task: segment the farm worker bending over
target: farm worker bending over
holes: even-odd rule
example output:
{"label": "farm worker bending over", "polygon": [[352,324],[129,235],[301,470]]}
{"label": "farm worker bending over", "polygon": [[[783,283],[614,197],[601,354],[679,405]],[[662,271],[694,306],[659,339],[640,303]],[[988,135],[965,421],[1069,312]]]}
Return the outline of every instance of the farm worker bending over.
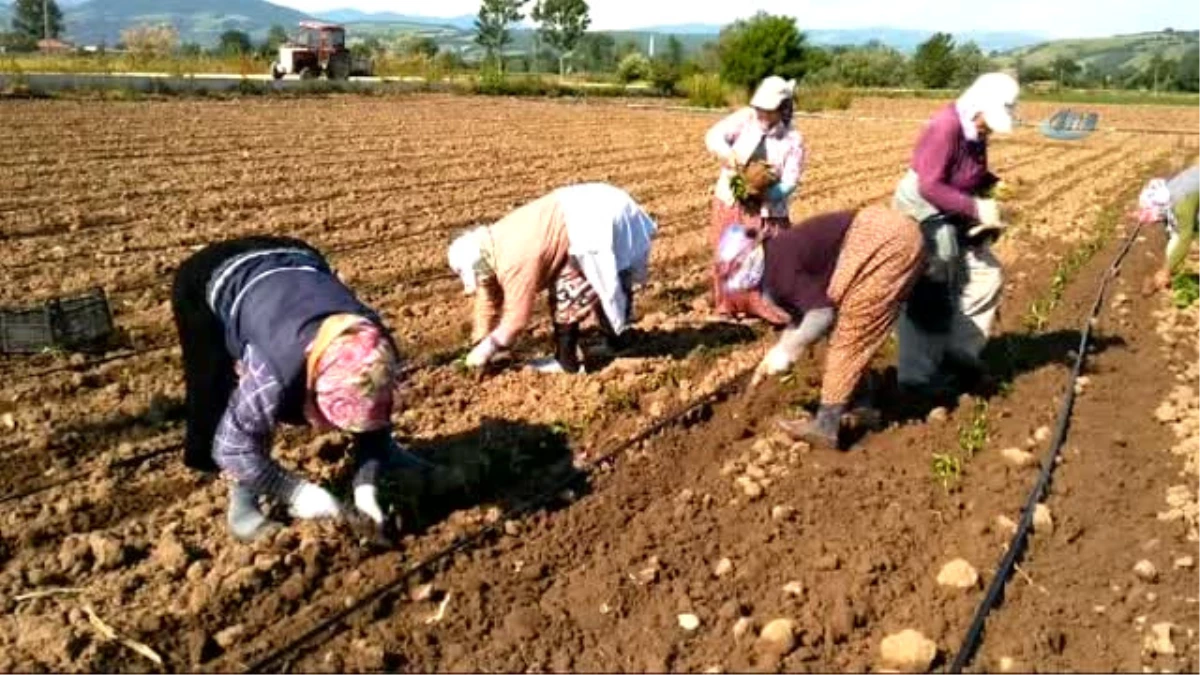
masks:
{"label": "farm worker bending over", "polygon": [[837,448],[841,419],[873,355],[886,340],[901,305],[923,268],[923,241],[917,225],[903,215],[882,206],[870,206],[861,210],[826,213],[809,219],[779,234],[766,244],[762,284],[765,292],[788,312],[792,320],[756,370],[752,384],[757,384],[764,376],[786,372],[812,344],[832,331],[824,372],[819,409],[813,421],[781,421],[780,426],[788,435],[821,448]]}
{"label": "farm worker bending over", "polygon": [[[712,127],[706,136],[707,149],[721,161],[721,171],[715,188],[710,225],[710,245],[716,254],[723,233],[733,224],[742,225],[753,236],[763,241],[789,226],[789,200],[799,184],[805,165],[805,150],[802,136],[793,126],[795,83],[772,75],[760,84],[748,107],[731,114]],[[729,316],[743,314],[757,316],[777,325],[787,324],[788,314],[754,290],[732,291],[722,284],[729,270],[718,261],[713,270],[714,303],[718,314]]]}
{"label": "farm worker bending over", "polygon": [[361,303],[337,278],[321,254],[300,240],[278,237],[252,237],[211,244],[183,262],[174,278],[172,302],[184,363],[187,421],[184,459],[188,466],[203,471],[221,470],[232,478],[228,523],[235,537],[247,541],[270,529],[256,498],[267,495],[287,505],[296,518],[307,519],[340,517],[344,509],[328,491],[283,469],[267,454],[276,423],[309,424],[320,429],[339,429],[355,434],[356,462],[353,497],[356,509],[382,528],[384,516],[376,497],[376,480],[385,463],[398,456],[391,433],[390,417],[399,364],[397,349],[376,313]]}
{"label": "farm worker bending over", "polygon": [[982,374],[980,355],[988,339],[1000,301],[1003,281],[1000,265],[989,246],[1004,228],[997,199],[1009,190],[988,169],[988,139],[993,133],[1008,134],[1013,129],[1013,113],[1019,92],[1018,82],[1004,73],[983,74],[956,102],[946,105],[931,119],[918,140],[909,169],[895,192],[893,207],[918,222],[925,240],[929,259],[926,272],[916,285],[898,327],[899,345],[898,374],[901,385],[928,393],[938,390],[937,378],[944,366],[957,366],[973,376]]}
{"label": "farm worker bending over", "polygon": [[1137,217],[1143,224],[1162,223],[1166,230],[1168,237],[1164,267],[1156,272],[1150,283],[1155,290],[1162,290],[1170,287],[1172,278],[1180,269],[1197,234],[1198,226],[1198,204],[1200,200],[1200,165],[1194,165],[1168,181],[1153,179],[1140,194]]}
{"label": "farm worker bending over", "polygon": [[633,284],[644,283],[656,224],[628,193],[609,184],[593,183],[563,187],[521,207],[491,225],[476,228],[458,237],[449,248],[449,265],[460,276],[467,293],[476,295],[472,342],[477,343],[465,361],[470,368],[484,366],[502,350],[511,347],[522,330],[528,325],[538,292],[548,289],[556,346],[555,357],[534,362],[534,368],[543,372],[578,372],[581,366],[578,349],[581,322],[593,313],[612,344],[627,327],[631,317]]}

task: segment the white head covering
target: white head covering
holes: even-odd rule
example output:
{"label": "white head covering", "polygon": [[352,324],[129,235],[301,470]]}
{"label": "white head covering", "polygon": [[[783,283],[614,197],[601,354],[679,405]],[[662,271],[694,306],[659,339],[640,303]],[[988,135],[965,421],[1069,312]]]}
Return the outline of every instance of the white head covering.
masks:
{"label": "white head covering", "polygon": [[761,82],[750,102],[751,106],[760,110],[773,111],[778,110],[783,103],[793,97],[795,92],[795,80],[786,80],[777,76],[769,76]]}
{"label": "white head covering", "polygon": [[627,192],[613,185],[602,183],[585,183],[560,188],[554,192],[564,215],[570,254],[575,257],[585,277],[599,298],[601,306],[613,329],[619,334],[628,327],[628,300],[618,278],[622,272],[629,272],[634,283],[645,283],[652,243],[657,233],[657,224]]}
{"label": "white head covering", "polygon": [[453,241],[448,251],[448,256],[450,267],[460,278],[464,286],[465,293],[469,295],[475,292],[477,284],[475,269],[476,264],[480,261],[482,255],[481,250],[483,239],[486,235],[486,227],[481,226],[464,232]]}
{"label": "white head covering", "polygon": [[956,107],[966,129],[970,127],[969,123],[978,114],[982,113],[985,123],[995,132],[1001,134],[1011,133],[1013,126],[1013,114],[1020,91],[1019,85],[1013,77],[1005,73],[995,72],[981,75],[957,100]]}

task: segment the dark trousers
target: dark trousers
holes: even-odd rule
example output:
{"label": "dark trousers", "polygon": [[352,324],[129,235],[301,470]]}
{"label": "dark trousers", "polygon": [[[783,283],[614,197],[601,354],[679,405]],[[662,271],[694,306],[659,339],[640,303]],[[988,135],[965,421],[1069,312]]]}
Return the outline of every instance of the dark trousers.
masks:
{"label": "dark trousers", "polygon": [[207,303],[206,287],[214,272],[224,263],[234,257],[252,251],[283,247],[298,248],[318,253],[309,245],[292,237],[254,236],[220,242],[206,247],[183,261],[175,275],[172,291],[172,309],[181,347],[185,385],[186,430],[183,460],[188,467],[204,472],[216,472],[218,468],[212,454],[212,447],[218,425],[237,382],[235,370],[236,355],[231,355],[226,344],[224,326]]}

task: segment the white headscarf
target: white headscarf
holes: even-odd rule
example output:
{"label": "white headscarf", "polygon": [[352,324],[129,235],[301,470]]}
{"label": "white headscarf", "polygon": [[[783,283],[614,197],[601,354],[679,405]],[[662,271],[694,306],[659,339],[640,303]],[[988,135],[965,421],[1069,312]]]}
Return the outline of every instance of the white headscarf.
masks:
{"label": "white headscarf", "polygon": [[982,75],[956,100],[956,108],[968,138],[974,141],[977,134],[973,121],[976,115],[982,113],[984,120],[993,131],[1000,134],[1012,133],[1013,125],[1013,116],[1020,91],[1019,85],[1013,77],[1004,73],[995,72]]}
{"label": "white headscarf", "polygon": [[487,233],[485,225],[464,232],[453,241],[448,251],[449,266],[460,278],[464,286],[465,293],[469,295],[475,292],[477,285],[475,267],[482,257],[481,248]]}
{"label": "white headscarf", "polygon": [[627,328],[628,300],[618,278],[622,272],[630,272],[634,283],[645,283],[651,247],[658,225],[627,192],[609,184],[589,183],[569,186],[554,191],[564,215],[570,254],[578,260],[581,270],[598,297],[612,328],[619,334]]}

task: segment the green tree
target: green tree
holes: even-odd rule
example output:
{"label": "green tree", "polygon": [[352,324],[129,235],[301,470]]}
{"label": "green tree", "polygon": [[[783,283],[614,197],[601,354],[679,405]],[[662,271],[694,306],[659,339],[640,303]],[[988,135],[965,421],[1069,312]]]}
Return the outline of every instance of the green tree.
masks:
{"label": "green tree", "polygon": [[263,50],[265,54],[269,55],[277,53],[279,48],[290,40],[286,29],[282,25],[274,24],[269,28],[263,43]]}
{"label": "green tree", "polygon": [[543,41],[558,52],[560,77],[565,76],[565,60],[571,54],[591,23],[587,0],[537,0],[530,17],[539,24],[538,34]]}
{"label": "green tree", "polygon": [[898,87],[904,85],[908,76],[908,65],[905,56],[895,49],[876,43],[863,47],[846,50],[834,56],[833,65],[833,79],[845,85],[856,87]]}
{"label": "green tree", "polygon": [[652,74],[652,65],[649,59],[638,51],[625,56],[619,63],[617,71],[617,76],[620,81],[624,83],[628,83],[636,81],[649,79]]}
{"label": "green tree", "polygon": [[36,50],[36,39],[32,38],[31,36],[13,31],[0,32],[0,51],[21,52],[27,52]]}
{"label": "green tree", "polygon": [[1200,47],[1193,47],[1181,57],[1175,69],[1176,81],[1176,86],[1183,91],[1195,92],[1200,91]]}
{"label": "green tree", "polygon": [[432,59],[439,53],[439,46],[437,42],[434,38],[427,36],[417,36],[403,41],[403,53],[408,56],[422,56]]}
{"label": "green tree", "polygon": [[1166,60],[1160,52],[1156,52],[1152,56],[1145,69],[1145,78],[1153,91],[1156,92],[1166,88],[1175,78],[1174,65]]}
{"label": "green tree", "polygon": [[1073,59],[1064,55],[1056,58],[1052,63],[1050,68],[1058,84],[1059,88],[1075,86],[1077,82],[1077,76],[1082,70],[1079,64]]}
{"label": "green tree", "polygon": [[631,54],[643,52],[640,46],[634,39],[627,39],[618,47],[616,55],[619,62]]}
{"label": "green tree", "polygon": [[12,31],[35,41],[44,38],[57,38],[61,35],[63,28],[63,15],[55,0],[15,0],[11,6],[12,17],[11,21]]}
{"label": "green tree", "polygon": [[685,59],[685,51],[683,43],[674,35],[670,35],[668,39],[665,56],[666,62],[677,69],[683,66]]}
{"label": "green tree", "polygon": [[241,55],[251,53],[253,49],[250,37],[247,33],[237,30],[227,30],[219,36],[217,50],[218,52],[226,55]]}
{"label": "green tree", "polygon": [[274,24],[269,29],[260,49],[261,57],[274,59],[278,53],[279,47],[288,41],[289,37],[284,27],[278,24]]}
{"label": "green tree", "polygon": [[975,42],[969,41],[958,46],[954,53],[954,57],[956,65],[955,74],[955,82],[957,87],[964,88],[972,84],[977,77],[991,70],[991,62]]}
{"label": "green tree", "polygon": [[504,47],[512,41],[508,28],[513,23],[521,21],[525,16],[521,10],[528,0],[483,0],[475,24],[476,34],[475,41],[484,48],[488,56],[496,67],[502,70],[503,66],[502,54]]}
{"label": "green tree", "polygon": [[766,76],[775,75],[787,78],[802,78],[806,71],[806,57],[809,50],[805,43],[805,37],[798,29],[793,18],[760,12],[748,20],[740,20],[722,30],[718,47],[721,79],[728,83],[752,91]]}
{"label": "green tree", "polygon": [[913,59],[912,65],[914,73],[924,87],[934,89],[941,89],[950,86],[953,81],[957,68],[955,56],[955,46],[953,38],[950,34],[940,32],[935,34],[927,41],[919,45]]}
{"label": "green tree", "polygon": [[582,37],[576,49],[577,56],[581,57],[583,69],[590,72],[610,72],[615,70],[617,61],[615,40],[611,35],[604,33],[595,33],[589,32]]}

